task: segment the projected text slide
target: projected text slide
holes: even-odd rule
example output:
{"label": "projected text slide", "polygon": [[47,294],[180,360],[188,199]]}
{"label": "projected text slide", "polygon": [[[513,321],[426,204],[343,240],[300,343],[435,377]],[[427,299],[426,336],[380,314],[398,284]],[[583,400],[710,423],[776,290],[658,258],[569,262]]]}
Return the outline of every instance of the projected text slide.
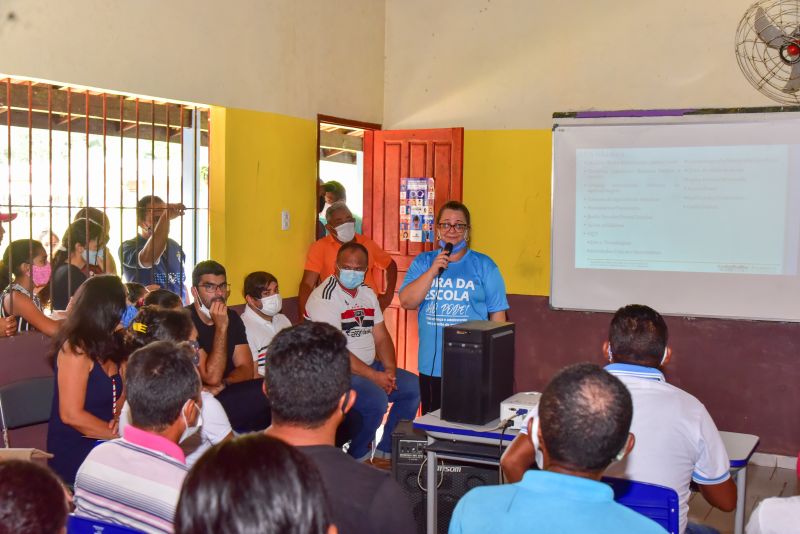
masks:
{"label": "projected text slide", "polygon": [[576,150],[576,197],[575,268],[758,274],[794,274],[794,262],[787,262],[787,258],[796,256],[797,250],[786,250],[786,214],[791,151],[797,149],[788,145],[749,145],[642,148],[593,148]]}

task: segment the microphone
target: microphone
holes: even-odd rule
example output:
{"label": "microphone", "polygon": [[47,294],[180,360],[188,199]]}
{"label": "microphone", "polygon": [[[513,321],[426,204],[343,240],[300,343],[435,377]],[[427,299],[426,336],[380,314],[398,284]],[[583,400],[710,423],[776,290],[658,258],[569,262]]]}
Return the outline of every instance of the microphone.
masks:
{"label": "microphone", "polygon": [[[453,244],[449,242],[445,244],[444,249],[448,256],[452,253],[453,245]],[[438,274],[439,275],[443,274],[444,270],[444,267],[440,267]]]}

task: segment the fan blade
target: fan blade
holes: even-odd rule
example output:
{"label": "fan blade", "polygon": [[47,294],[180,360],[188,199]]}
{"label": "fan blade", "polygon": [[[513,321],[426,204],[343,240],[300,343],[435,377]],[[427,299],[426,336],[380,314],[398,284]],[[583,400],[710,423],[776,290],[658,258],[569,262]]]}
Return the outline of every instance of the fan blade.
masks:
{"label": "fan blade", "polygon": [[791,42],[789,38],[778,28],[772,22],[763,9],[759,7],[756,11],[756,16],[754,20],[754,26],[759,38],[772,48],[778,48]]}
{"label": "fan blade", "polygon": [[788,81],[785,86],[782,90],[782,92],[790,94],[796,93],[800,88],[800,62],[793,64],[791,71]]}

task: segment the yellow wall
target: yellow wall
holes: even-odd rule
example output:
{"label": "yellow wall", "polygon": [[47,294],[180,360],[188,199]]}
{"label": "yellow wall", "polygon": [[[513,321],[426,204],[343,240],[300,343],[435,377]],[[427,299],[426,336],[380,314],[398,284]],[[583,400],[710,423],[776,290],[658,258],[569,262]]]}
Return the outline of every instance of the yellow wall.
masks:
{"label": "yellow wall", "polygon": [[471,211],[473,230],[471,245],[477,250],[488,254],[498,265],[504,277],[508,294],[548,295],[550,276],[550,234],[551,134],[549,130],[466,130],[464,144],[464,202]]}
{"label": "yellow wall", "polygon": [[[211,118],[211,178],[210,205],[211,257],[227,267],[229,281],[233,286],[229,305],[244,302],[241,293],[245,274],[257,270],[266,270],[277,276],[283,297],[296,296],[306,251],[313,240],[316,175],[317,126],[315,121],[268,113],[235,109],[213,108]],[[290,228],[286,231],[281,230],[281,210],[290,211]]]}
{"label": "yellow wall", "polygon": [[[278,277],[284,298],[296,295],[306,252],[314,237],[313,233],[316,161],[316,122],[268,113],[226,108],[211,108],[211,257],[227,267],[229,280],[234,286],[229,303],[242,303],[241,291],[244,275],[255,270],[268,270]],[[509,294],[548,295],[550,271],[550,186],[551,130],[467,130],[464,136],[464,201],[471,210],[473,226],[472,246],[497,261],[505,280]],[[280,211],[290,210],[291,223],[288,231],[280,231]]]}

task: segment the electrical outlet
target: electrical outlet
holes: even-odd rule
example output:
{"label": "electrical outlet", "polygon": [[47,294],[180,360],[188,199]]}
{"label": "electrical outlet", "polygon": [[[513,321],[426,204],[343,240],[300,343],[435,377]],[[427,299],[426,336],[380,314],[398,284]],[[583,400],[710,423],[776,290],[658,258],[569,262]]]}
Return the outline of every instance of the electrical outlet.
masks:
{"label": "electrical outlet", "polygon": [[283,210],[281,213],[281,230],[285,231],[289,229],[290,225],[290,215],[288,210]]}

